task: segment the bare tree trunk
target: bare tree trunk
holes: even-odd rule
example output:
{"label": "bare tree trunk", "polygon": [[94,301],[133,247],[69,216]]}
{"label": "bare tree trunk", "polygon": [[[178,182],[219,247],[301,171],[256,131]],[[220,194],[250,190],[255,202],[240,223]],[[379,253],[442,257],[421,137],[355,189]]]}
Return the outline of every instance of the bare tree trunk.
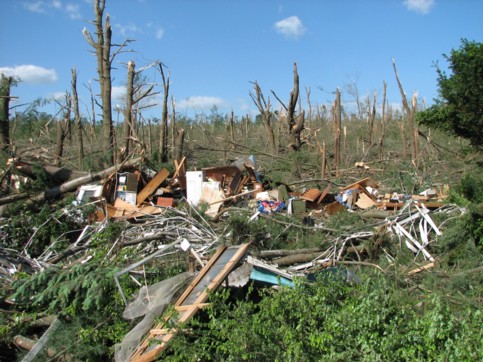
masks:
{"label": "bare tree trunk", "polygon": [[175,134],[176,128],[176,107],[175,109],[176,103],[174,97],[171,97],[172,110],[171,123],[170,127],[171,135],[171,155],[173,160],[177,158],[175,158],[176,138]]}
{"label": "bare tree trunk", "polygon": [[398,85],[401,94],[403,106],[407,114],[409,127],[410,139],[411,159],[414,165],[417,165],[417,153],[419,148],[416,144],[418,141],[418,137],[415,133],[414,120],[414,109],[415,105],[413,100],[413,109],[410,109],[404,90],[401,83],[397,72],[395,60],[393,58],[393,67]]}
{"label": "bare tree trunk", "polygon": [[236,149],[235,140],[235,134],[234,117],[234,113],[232,109],[230,117],[230,137],[232,144],[232,149],[234,150]]}
{"label": "bare tree trunk", "polygon": [[54,164],[57,166],[61,166],[61,160],[63,155],[64,141],[66,136],[65,127],[64,129],[63,121],[58,120],[57,123],[57,136],[56,147],[54,155]]}
{"label": "bare tree trunk", "polygon": [[269,147],[272,154],[278,154],[276,147],[275,140],[275,136],[271,124],[271,120],[272,114],[270,110],[271,105],[269,97],[267,102],[266,102],[260,87],[256,81],[255,81],[254,85],[255,95],[252,93],[250,93],[250,96],[257,107],[260,111],[267,135]]}
{"label": "bare tree trunk", "polygon": [[295,62],[293,71],[294,75],[294,86],[293,90],[290,94],[290,99],[288,107],[288,118],[290,130],[291,142],[289,148],[296,151],[300,150],[302,143],[300,137],[301,137],[301,133],[304,128],[304,121],[305,115],[303,111],[295,118],[295,109],[299,96],[299,79],[297,65]]}
{"label": "bare tree trunk", "polygon": [[334,160],[336,171],[337,176],[339,171],[341,155],[340,154],[341,132],[341,100],[340,91],[337,87],[336,93],[336,97],[334,115],[334,125],[335,131],[334,135],[335,155],[335,160]]}
{"label": "bare tree trunk", "polygon": [[9,148],[10,144],[10,138],[9,131],[10,133],[9,114],[10,90],[13,81],[13,77],[6,77],[2,72],[0,82],[0,151],[6,152]]}
{"label": "bare tree trunk", "polygon": [[406,133],[405,135],[405,110],[403,109],[401,117],[400,129],[401,133],[401,137],[403,149],[403,157],[406,158],[407,156]]}
{"label": "bare tree trunk", "polygon": [[250,119],[248,113],[245,117],[244,121],[245,127],[245,139],[248,140],[249,132],[249,121]]}
{"label": "bare tree trunk", "polygon": [[325,141],[323,141],[321,147],[319,143],[319,148],[321,155],[321,175],[322,179],[325,179],[326,175],[326,167],[327,169],[326,162],[326,148]]}
{"label": "bare tree trunk", "polygon": [[91,122],[91,153],[92,151],[92,147],[93,141],[97,141],[96,126],[96,121],[95,104],[95,100],[90,81],[88,83],[88,87],[90,95],[90,100],[92,117]]}
{"label": "bare tree trunk", "polygon": [[147,122],[148,122],[147,128],[148,127],[147,131],[148,135],[148,142],[147,146],[148,154],[151,155],[152,155],[152,149],[153,151],[152,142],[152,132],[151,128],[152,128],[151,122],[151,118],[148,118]]}
{"label": "bare tree trunk", "polygon": [[176,142],[175,159],[179,162],[181,161],[183,152],[184,140],[185,134],[185,130],[181,128],[177,130],[177,138]]}
{"label": "bare tree trunk", "polygon": [[129,61],[128,64],[127,87],[126,90],[126,102],[124,112],[123,134],[124,140],[124,150],[120,154],[120,158],[118,162],[124,161],[128,156],[130,154],[132,142],[132,137],[134,129],[133,114],[133,107],[134,87],[135,65],[134,61]]}
{"label": "bare tree trunk", "polygon": [[135,159],[131,159],[123,163],[115,165],[97,173],[93,174],[89,174],[73,180],[66,182],[61,185],[47,190],[31,198],[31,202],[42,202],[49,199],[52,199],[62,194],[75,190],[80,186],[86,184],[90,182],[98,181],[102,179],[107,177],[113,173],[117,172],[122,166],[127,167],[137,165],[142,162],[142,158],[137,158]]}
{"label": "bare tree trunk", "polygon": [[160,143],[159,147],[160,157],[161,162],[167,162],[168,160],[167,144],[168,136],[168,106],[169,86],[170,74],[168,70],[168,76],[166,80],[163,69],[163,64],[159,62],[159,69],[162,77],[164,93],[161,123],[160,132]]}
{"label": "bare tree trunk", "polygon": [[419,129],[417,124],[414,120],[415,115],[417,111],[418,104],[417,103],[417,92],[414,92],[413,95],[412,99],[411,120],[413,127],[413,139],[415,158],[416,165],[419,163],[418,160],[420,150],[419,143]]}
{"label": "bare tree trunk", "polygon": [[312,122],[312,107],[310,99],[311,92],[311,88],[310,87],[306,87],[306,92],[308,107],[308,112],[307,123],[309,128],[313,127]]}
{"label": "bare tree trunk", "polygon": [[71,81],[72,89],[73,107],[75,120],[74,121],[77,128],[77,132],[79,145],[78,149],[79,167],[82,169],[84,157],[83,135],[83,131],[80,113],[79,109],[79,105],[77,89],[77,74],[75,66],[71,71],[72,75],[72,83]]}
{"label": "bare tree trunk", "polygon": [[372,146],[373,142],[374,120],[375,122],[376,112],[376,103],[377,95],[375,91],[373,101],[372,111],[370,115],[369,122],[369,136],[368,134],[369,141],[369,145]]}
{"label": "bare tree trunk", "polygon": [[382,160],[383,152],[383,144],[385,135],[386,123],[386,104],[387,88],[387,84],[384,80],[383,85],[383,95],[382,110],[381,131],[381,132],[378,144],[379,150],[379,159]]}
{"label": "bare tree trunk", "polygon": [[98,71],[102,103],[102,117],[103,139],[104,144],[107,144],[107,154],[110,162],[114,163],[115,157],[115,146],[114,141],[111,96],[112,91],[111,74],[111,67],[112,63],[111,54],[111,46],[112,30],[109,17],[107,15],[103,26],[103,22],[105,5],[105,0],[94,0],[94,8],[95,18],[94,22],[96,29],[97,41],[95,42],[89,32],[85,29],[83,30],[84,36],[90,45],[95,49],[98,66]]}

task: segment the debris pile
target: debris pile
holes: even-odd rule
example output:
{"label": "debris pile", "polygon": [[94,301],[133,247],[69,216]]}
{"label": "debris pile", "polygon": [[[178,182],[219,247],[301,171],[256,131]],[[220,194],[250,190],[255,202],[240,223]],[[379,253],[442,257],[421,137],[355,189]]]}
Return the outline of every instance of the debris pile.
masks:
{"label": "debris pile", "polygon": [[[153,361],[166,347],[176,331],[170,326],[186,322],[206,305],[209,293],[222,286],[240,288],[251,282],[268,287],[293,286],[295,278],[312,279],[319,273],[336,269],[343,271],[347,281],[357,282],[358,278],[347,266],[362,265],[386,272],[381,266],[368,261],[376,248],[391,264],[396,256],[379,241],[386,237],[409,250],[424,263],[423,268],[429,268],[436,262],[430,246],[443,233],[431,216],[434,212],[449,217],[463,214],[467,210],[443,203],[448,191],[447,187],[428,189],[418,195],[408,195],[392,190],[381,191],[381,185],[371,178],[365,178],[336,189],[330,182],[323,188],[307,188],[296,190],[285,184],[274,185],[261,178],[253,156],[239,159],[231,165],[188,171],[185,158],[175,163],[173,173],[164,168],[157,171],[139,167],[139,161],[130,161],[95,174],[77,174],[51,169],[47,171],[57,175],[57,192],[46,192],[44,197],[56,197],[63,193],[76,190],[76,199],[70,212],[76,218],[74,210],[94,206],[88,222],[73,241],[62,252],[54,247],[55,241],[38,258],[30,258],[28,242],[22,254],[14,250],[0,248],[0,277],[10,282],[13,274],[20,270],[31,274],[57,263],[67,267],[73,263],[87,263],[93,256],[92,241],[111,222],[125,223],[119,237],[111,241],[104,260],[114,261],[121,251],[126,251],[125,266],[115,274],[115,281],[126,307],[125,318],[145,317],[116,348],[116,360]],[[232,212],[240,212],[248,223],[260,217],[319,235],[320,243],[314,248],[290,250],[260,250],[249,243],[230,246],[224,245],[231,231],[220,227],[220,221]],[[188,272],[154,285],[145,285],[140,277],[145,273],[144,264],[151,263],[160,266],[172,257],[188,259]],[[324,219],[339,212],[364,212],[371,209],[378,211],[379,220],[368,226],[337,232],[324,226]],[[118,279],[126,273],[141,288],[134,302],[128,303],[132,296],[126,295]],[[29,176],[30,165],[24,162],[13,165],[24,175]],[[174,307],[161,323],[158,318],[171,302]],[[176,300],[171,300],[188,280],[192,280]]]}

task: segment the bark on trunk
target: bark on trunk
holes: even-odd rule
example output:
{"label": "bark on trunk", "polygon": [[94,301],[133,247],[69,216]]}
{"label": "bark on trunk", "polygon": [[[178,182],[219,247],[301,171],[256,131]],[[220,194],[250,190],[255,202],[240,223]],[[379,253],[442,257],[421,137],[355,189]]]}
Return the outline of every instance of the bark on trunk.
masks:
{"label": "bark on trunk", "polygon": [[0,83],[0,151],[7,151],[9,147],[10,143],[9,130],[10,132],[9,121],[9,110],[10,94],[10,90],[13,79],[12,77],[6,77],[2,72]]}
{"label": "bark on trunk", "polygon": [[260,87],[255,80],[254,86],[255,94],[251,93],[250,92],[250,96],[257,107],[262,117],[262,119],[266,132],[268,140],[270,151],[274,155],[278,153],[276,148],[274,131],[271,124],[271,120],[272,114],[270,110],[271,104],[269,98],[266,102]]}
{"label": "bark on trunk", "polygon": [[82,168],[83,164],[84,154],[83,135],[83,131],[80,113],[79,109],[79,105],[77,89],[77,75],[76,68],[73,68],[71,72],[72,74],[72,83],[71,81],[72,89],[73,107],[75,120],[75,124],[77,128],[77,132],[78,140],[79,144],[78,149],[79,167]]}
{"label": "bark on trunk", "polygon": [[121,168],[136,165],[142,162],[142,158],[141,157],[129,160],[123,163],[115,165],[97,173],[93,174],[89,174],[85,176],[67,182],[53,188],[47,190],[29,199],[34,202],[41,202],[52,199],[58,196],[68,192],[76,190],[78,187],[88,183],[101,180],[116,172]]}
{"label": "bark on trunk", "polygon": [[183,146],[184,144],[185,130],[181,128],[177,130],[177,138],[176,143],[175,160],[179,162],[180,162],[183,156]]}
{"label": "bark on trunk", "polygon": [[334,160],[336,171],[336,175],[338,175],[339,171],[341,155],[340,154],[341,132],[341,100],[340,91],[337,87],[336,93],[336,97],[334,113],[334,127],[335,131],[334,134],[335,156],[335,160]]}
{"label": "bark on trunk", "polygon": [[160,144],[159,149],[160,155],[160,159],[163,163],[168,161],[168,154],[167,150],[168,140],[168,107],[169,85],[170,75],[168,70],[167,80],[165,77],[162,63],[159,63],[159,69],[162,77],[164,93],[161,123],[160,132]]}
{"label": "bark on trunk", "polygon": [[119,152],[121,156],[119,162],[123,161],[128,157],[131,150],[133,131],[134,127],[133,116],[133,106],[134,86],[135,64],[133,61],[129,61],[128,66],[127,86],[126,93],[126,102],[124,112],[123,136],[124,138],[124,148],[122,152]]}
{"label": "bark on trunk", "polygon": [[383,93],[382,112],[381,129],[381,133],[378,144],[379,148],[379,159],[382,160],[383,154],[383,144],[385,135],[386,123],[386,106],[387,88],[387,84],[384,80],[383,85]]}
{"label": "bark on trunk", "polygon": [[410,108],[407,100],[406,95],[398,76],[395,60],[393,58],[393,67],[395,75],[401,95],[402,99],[403,106],[406,112],[408,119],[410,138],[411,159],[414,165],[417,165],[417,159],[419,147],[418,140],[418,136],[415,130],[414,123],[415,107],[416,109],[415,95],[413,95],[412,109]]}
{"label": "bark on trunk", "polygon": [[295,109],[298,101],[299,95],[299,77],[296,63],[294,63],[294,67],[293,71],[294,75],[294,87],[290,95],[289,104],[287,108],[288,112],[287,118],[289,123],[290,141],[289,149],[296,151],[300,150],[302,144],[301,139],[301,133],[304,128],[304,123],[305,113],[301,112],[298,116],[295,116]]}

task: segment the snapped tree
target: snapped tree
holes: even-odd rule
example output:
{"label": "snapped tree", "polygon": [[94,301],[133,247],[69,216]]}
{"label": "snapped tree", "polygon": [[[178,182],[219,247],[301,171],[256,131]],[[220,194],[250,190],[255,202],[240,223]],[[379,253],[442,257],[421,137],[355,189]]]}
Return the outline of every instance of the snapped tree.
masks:
{"label": "snapped tree", "polygon": [[483,44],[462,39],[459,50],[452,49],[450,55],[442,54],[447,61],[452,74],[448,74],[438,66],[436,66],[438,77],[439,98],[435,100],[435,104],[424,111],[418,113],[416,119],[419,123],[430,127],[439,128],[450,134],[467,139],[477,149],[482,149],[481,140],[483,135]]}

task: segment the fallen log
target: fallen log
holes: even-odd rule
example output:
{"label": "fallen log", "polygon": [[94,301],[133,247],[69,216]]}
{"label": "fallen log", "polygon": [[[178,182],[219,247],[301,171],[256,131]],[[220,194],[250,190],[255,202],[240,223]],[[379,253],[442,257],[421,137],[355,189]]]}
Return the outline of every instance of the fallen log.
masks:
{"label": "fallen log", "polygon": [[281,257],[292,255],[301,254],[315,253],[324,251],[320,248],[307,248],[305,249],[289,250],[285,249],[273,250],[265,250],[261,251],[258,255],[258,257],[267,259],[271,259]]}
{"label": "fallen log", "polygon": [[0,198],[0,206],[3,205],[15,202],[21,200],[26,199],[29,197],[28,193],[21,193],[17,194],[13,194]]}
{"label": "fallen log", "polygon": [[317,253],[300,254],[290,255],[277,259],[272,262],[276,263],[279,267],[281,266],[285,266],[302,263],[309,262],[315,259],[320,256],[321,252],[315,252]]}
{"label": "fallen log", "polygon": [[116,172],[123,167],[133,166],[142,162],[143,158],[139,156],[139,158],[132,159],[122,163],[117,164],[109,168],[94,174],[88,174],[79,178],[66,182],[60,185],[53,188],[47,190],[35,196],[30,198],[29,203],[37,202],[41,202],[53,199],[58,196],[68,192],[74,191],[80,186],[84,185],[88,183],[98,181]]}
{"label": "fallen log", "polygon": [[[39,165],[38,167],[44,170],[47,175],[55,182],[62,183],[75,179],[88,175],[88,172],[83,171],[71,170],[67,168],[63,167],[59,167],[48,165]],[[22,174],[29,177],[35,177],[34,164],[18,161],[14,161],[14,165],[16,170]]]}

